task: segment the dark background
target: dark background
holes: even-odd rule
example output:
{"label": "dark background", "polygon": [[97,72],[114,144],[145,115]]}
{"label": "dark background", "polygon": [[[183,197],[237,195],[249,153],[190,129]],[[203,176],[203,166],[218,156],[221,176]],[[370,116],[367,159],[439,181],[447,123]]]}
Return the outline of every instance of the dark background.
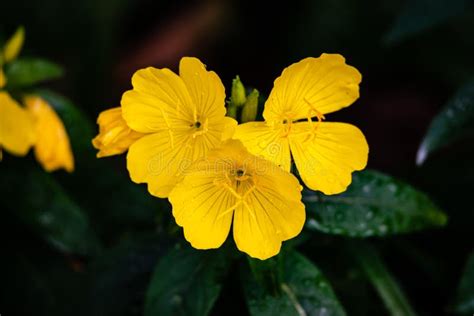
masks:
{"label": "dark background", "polygon": [[[379,1],[335,0],[276,2],[252,1],[213,1],[93,0],[75,1],[53,0],[3,0],[0,6],[0,32],[5,40],[20,25],[25,25],[27,41],[22,55],[41,56],[55,61],[67,69],[64,78],[47,85],[67,96],[93,121],[103,109],[118,106],[123,92],[130,88],[130,79],[135,70],[147,66],[166,67],[176,70],[181,56],[197,56],[212,70],[216,71],[229,92],[232,78],[239,74],[244,83],[268,94],[275,79],[285,67],[307,56],[318,56],[322,53],[339,53],[362,73],[361,97],[348,109],[327,116],[327,121],[353,122],[364,132],[370,145],[369,168],[380,170],[408,181],[431,195],[445,210],[450,218],[448,228],[397,238],[384,254],[386,261],[400,281],[410,300],[421,315],[441,315],[450,313],[449,306],[473,239],[472,221],[474,212],[470,196],[474,187],[464,168],[472,168],[472,142],[457,144],[441,151],[420,168],[415,163],[417,148],[432,118],[461,85],[471,78],[474,72],[474,11],[471,1]],[[338,250],[328,249],[327,256],[318,254],[320,268],[331,278],[330,269]],[[336,291],[351,316],[351,289],[340,290]],[[35,258],[46,258],[51,250],[43,245],[36,249]],[[20,227],[11,226],[8,231],[35,239]],[[121,158],[112,158],[118,172],[125,172]],[[425,264],[425,271],[413,265],[413,256]],[[2,255],[2,261],[16,253],[11,250]],[[369,302],[377,296],[367,287]],[[243,298],[235,298],[236,305],[244,305]],[[226,289],[223,296],[232,295],[232,290]],[[20,292],[28,298],[37,294]],[[17,238],[5,232],[6,239]],[[436,19],[427,19],[433,11]],[[218,302],[217,311],[225,308]]]}

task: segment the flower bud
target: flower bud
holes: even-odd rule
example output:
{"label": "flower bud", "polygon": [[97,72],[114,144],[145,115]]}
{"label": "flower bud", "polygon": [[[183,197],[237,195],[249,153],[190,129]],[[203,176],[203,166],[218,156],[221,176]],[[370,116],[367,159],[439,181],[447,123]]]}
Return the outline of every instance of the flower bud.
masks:
{"label": "flower bud", "polygon": [[258,105],[259,93],[255,88],[247,97],[247,99],[241,113],[241,122],[243,123],[251,121],[255,121],[257,115]]}
{"label": "flower bud", "polygon": [[231,106],[236,107],[240,107],[244,105],[246,101],[246,95],[245,88],[238,75],[235,79],[234,78],[232,83],[231,98]]}

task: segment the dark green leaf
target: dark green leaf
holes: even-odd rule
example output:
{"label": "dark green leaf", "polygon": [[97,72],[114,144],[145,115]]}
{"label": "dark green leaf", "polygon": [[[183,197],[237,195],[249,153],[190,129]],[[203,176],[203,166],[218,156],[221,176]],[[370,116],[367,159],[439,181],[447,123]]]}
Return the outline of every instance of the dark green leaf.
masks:
{"label": "dark green leaf", "polygon": [[222,288],[222,281],[227,273],[228,263],[222,251],[199,251],[186,246],[186,248],[174,248],[159,261],[154,272],[147,294],[145,308],[145,316],[164,315],[208,315],[212,308]]}
{"label": "dark green leaf", "polygon": [[[260,262],[253,260],[252,274],[248,268],[242,270],[244,274],[242,280],[247,302],[251,315],[261,316],[266,315],[293,315],[297,316],[306,315],[345,315],[345,312],[335,296],[330,286],[319,270],[305,257],[291,250],[290,252],[281,254],[273,260],[284,260],[281,264],[282,271],[268,271],[268,266],[266,261]],[[269,291],[268,287],[260,282],[261,279],[278,279],[278,287],[277,291]],[[271,273],[275,276],[269,278],[261,277],[255,278],[255,266],[260,264],[267,267],[258,273]],[[279,267],[278,263],[275,267]]]}
{"label": "dark green leaf", "polygon": [[433,120],[429,127],[427,132],[418,150],[417,157],[417,164],[422,164],[431,153],[443,147],[451,144],[465,137],[474,137],[474,80],[464,85],[446,105],[441,111]]}
{"label": "dark green leaf", "polygon": [[469,258],[467,263],[459,287],[455,307],[456,312],[463,314],[470,315],[474,314],[474,252],[472,252]]}
{"label": "dark green leaf", "polygon": [[382,259],[373,247],[363,242],[358,242],[350,244],[350,250],[354,255],[384,302],[391,316],[412,316],[416,315],[403,292],[390,272],[386,267]]}
{"label": "dark green leaf", "polygon": [[19,87],[30,86],[44,81],[58,78],[62,76],[63,72],[62,68],[56,64],[46,60],[37,58],[19,58],[6,66],[5,72],[7,79],[7,88],[15,88]]}
{"label": "dark green leaf", "polygon": [[386,43],[394,43],[414,35],[444,22],[449,19],[454,17],[464,12],[470,3],[470,0],[408,0],[404,8],[396,20],[393,26],[384,39]]}
{"label": "dark green leaf", "polygon": [[31,161],[22,160],[21,163],[12,165],[6,162],[0,163],[0,202],[21,219],[50,243],[62,251],[75,254],[90,255],[97,253],[101,247],[94,232],[90,227],[88,218],[83,212],[69,197],[51,175],[43,171],[37,166],[31,167]]}
{"label": "dark green leaf", "polygon": [[303,200],[307,209],[307,227],[327,233],[357,237],[382,236],[416,231],[431,227],[444,225],[447,220],[446,215],[430,200],[428,196],[405,183],[376,171],[367,170],[353,174],[353,181],[347,191],[338,195],[328,196],[308,190],[304,192]]}

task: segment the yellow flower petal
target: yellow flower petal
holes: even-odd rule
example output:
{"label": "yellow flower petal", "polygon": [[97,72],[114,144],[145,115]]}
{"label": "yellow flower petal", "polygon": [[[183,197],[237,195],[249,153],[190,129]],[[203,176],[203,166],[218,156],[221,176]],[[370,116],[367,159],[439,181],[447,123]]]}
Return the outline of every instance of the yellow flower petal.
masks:
{"label": "yellow flower petal", "polygon": [[236,202],[236,197],[222,186],[215,185],[214,181],[223,177],[223,173],[209,168],[199,171],[195,171],[192,176],[185,177],[183,181],[175,187],[171,193],[169,199],[173,206],[173,215],[178,225],[184,227],[184,234],[186,239],[197,249],[208,249],[220,247],[226,239],[230,230],[233,212],[230,211]]}
{"label": "yellow flower petal", "polygon": [[121,154],[128,150],[129,146],[137,140],[145,135],[129,128],[122,116],[122,111],[120,107],[116,107],[104,111],[100,113],[97,120],[97,124],[99,125],[99,134],[91,141],[94,147],[100,151],[96,154],[98,158]]}
{"label": "yellow flower petal", "polygon": [[238,125],[238,122],[234,119],[230,117],[224,117],[222,121],[223,126],[221,140],[224,141],[232,138]]}
{"label": "yellow flower petal", "polygon": [[148,183],[148,189],[151,195],[163,198],[168,196],[173,187],[181,180],[183,172],[197,159],[204,156],[207,149],[206,139],[202,138],[191,138],[187,132],[174,133],[172,138],[168,131],[163,131],[147,135],[138,140],[130,146],[127,158],[127,166],[132,180],[137,183]]}
{"label": "yellow flower petal", "polygon": [[255,155],[264,157],[266,159],[280,166],[286,171],[290,171],[291,165],[290,147],[289,146],[288,138],[284,136],[285,132],[281,127],[271,126],[264,122],[249,122],[237,126],[234,136],[235,139],[239,139],[250,152]]}
{"label": "yellow flower petal", "polygon": [[74,171],[74,159],[70,144],[69,138],[63,123],[51,106],[47,102],[41,98],[36,96],[27,96],[24,101],[26,106],[36,119],[36,129],[37,139],[35,145],[35,154],[36,158],[46,171],[51,172],[62,168],[69,172]]}
{"label": "yellow flower petal", "polygon": [[205,117],[211,120],[215,118],[218,120],[225,116],[226,110],[222,102],[225,98],[225,89],[220,79],[214,71],[207,71],[205,66],[199,59],[191,57],[185,57],[181,59],[179,68],[180,76],[183,80],[196,107],[196,112]]}
{"label": "yellow flower petal", "polygon": [[7,80],[2,67],[1,66],[1,62],[0,64],[0,89],[4,87],[6,84]]}
{"label": "yellow flower petal", "polygon": [[219,247],[224,241],[228,233],[233,214],[234,222],[233,235],[238,248],[253,257],[264,260],[279,253],[282,241],[292,238],[299,234],[304,224],[305,218],[304,205],[301,201],[301,187],[295,177],[267,160],[250,154],[239,140],[228,140],[220,147],[210,151],[206,157],[197,161],[187,169],[182,182],[175,187],[169,197],[177,223],[184,228],[185,237],[196,248],[205,249]]}
{"label": "yellow flower petal", "polygon": [[0,92],[0,151],[2,147],[12,154],[19,156],[23,156],[26,155],[30,148],[34,143],[35,139],[35,129],[33,117],[28,111],[24,109],[6,92]]}
{"label": "yellow flower petal", "polygon": [[[269,170],[259,174],[255,189],[245,197],[245,204],[241,204],[236,210],[234,216],[234,220],[233,235],[238,249],[248,254],[252,257],[264,260],[273,256],[279,253],[282,241],[290,239],[298,235],[302,230],[305,220],[305,208],[301,201],[301,187],[296,178],[283,170],[275,166],[268,165]],[[250,191],[250,183],[245,183],[240,188],[239,192],[243,194]]]}
{"label": "yellow flower petal", "polygon": [[305,118],[309,116],[313,117],[323,114],[334,112],[353,103],[359,96],[359,84],[361,81],[361,74],[353,67],[345,64],[345,60],[341,55],[335,54],[323,54],[318,58],[307,58],[286,68],[280,77],[275,80],[273,88],[265,105],[265,109],[263,115],[266,121],[270,122],[288,119],[293,121]]}
{"label": "yellow flower petal", "polygon": [[172,128],[185,128],[189,126],[189,123],[194,122],[193,112],[194,108],[193,102],[185,84],[180,77],[168,69],[158,69],[151,67],[139,70],[133,75],[132,80],[133,89],[124,93],[121,101],[123,116],[129,127],[136,131],[143,133],[150,133]]}
{"label": "yellow flower petal", "polygon": [[6,43],[4,49],[3,55],[5,64],[6,63],[10,62],[13,60],[18,56],[22,48],[24,42],[25,32],[23,27],[19,27],[13,35]]}
{"label": "yellow flower petal", "polygon": [[368,145],[364,136],[358,128],[352,125],[343,123],[333,123],[323,122],[310,124],[306,122],[293,124],[294,133],[290,135],[290,145],[292,154],[301,177],[305,184],[311,189],[320,191],[328,195],[340,193],[344,191],[348,187],[352,180],[351,172],[364,169],[367,163],[368,157]]}

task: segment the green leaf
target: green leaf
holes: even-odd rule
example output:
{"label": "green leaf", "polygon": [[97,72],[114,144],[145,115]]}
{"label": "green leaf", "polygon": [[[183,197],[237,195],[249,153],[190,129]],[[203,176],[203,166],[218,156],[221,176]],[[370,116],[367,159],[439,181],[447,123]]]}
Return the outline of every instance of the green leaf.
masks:
{"label": "green leaf", "polygon": [[[281,254],[273,260],[283,260],[280,264],[269,264],[276,268],[281,265],[281,271],[268,271],[268,263],[265,261],[258,261],[253,259],[252,267],[253,275],[248,268],[242,270],[243,274],[242,281],[247,302],[248,307],[251,315],[256,315],[260,316],[267,315],[293,315],[297,316],[308,315],[345,315],[345,312],[335,296],[330,286],[317,267],[302,255],[291,250],[290,252]],[[270,290],[266,285],[258,281],[263,279],[269,279],[278,280],[278,286],[277,291]],[[259,277],[255,278],[256,265],[264,265],[263,269],[258,269],[259,273],[271,273],[275,276],[269,277]]]}
{"label": "green leaf", "polygon": [[455,306],[455,312],[462,314],[470,315],[474,314],[474,251],[472,251],[467,263],[459,286]]}
{"label": "green leaf", "polygon": [[101,246],[94,232],[90,227],[88,218],[84,213],[69,197],[51,175],[43,171],[36,165],[31,168],[31,161],[23,160],[19,164],[13,165],[5,161],[0,164],[0,203],[13,213],[55,247],[64,252],[85,255],[94,255],[100,250]]}
{"label": "green leaf", "polygon": [[392,316],[414,316],[416,314],[409,303],[403,292],[390,272],[385,265],[382,259],[374,248],[368,244],[363,242],[355,242],[350,244],[349,248],[370,280]]}
{"label": "green leaf", "polygon": [[474,137],[474,79],[463,86],[432,121],[424,138],[417,152],[417,164],[421,165],[431,153],[441,148],[449,145],[465,137]]}
{"label": "green leaf", "polygon": [[408,0],[405,6],[397,18],[389,32],[385,36],[384,41],[389,44],[397,42],[412,36],[444,22],[466,11],[466,9],[470,3],[470,0]]}
{"label": "green leaf", "polygon": [[7,88],[13,88],[29,86],[48,80],[56,79],[62,76],[63,72],[62,68],[56,64],[46,60],[37,58],[20,58],[6,65],[5,70],[5,74],[7,78]]}
{"label": "green leaf", "polygon": [[201,251],[186,247],[186,248],[174,248],[159,261],[154,272],[146,298],[145,311],[144,316],[165,315],[208,315],[210,312],[222,288],[222,281],[227,273],[228,263],[222,251]]}
{"label": "green leaf", "polygon": [[306,224],[308,228],[332,234],[356,237],[383,236],[416,231],[432,227],[441,226],[446,223],[447,217],[433,202],[429,197],[406,183],[379,172],[367,170],[353,174],[353,180],[347,191],[338,195],[325,196],[321,193],[305,190],[303,200],[306,206],[308,219]]}

